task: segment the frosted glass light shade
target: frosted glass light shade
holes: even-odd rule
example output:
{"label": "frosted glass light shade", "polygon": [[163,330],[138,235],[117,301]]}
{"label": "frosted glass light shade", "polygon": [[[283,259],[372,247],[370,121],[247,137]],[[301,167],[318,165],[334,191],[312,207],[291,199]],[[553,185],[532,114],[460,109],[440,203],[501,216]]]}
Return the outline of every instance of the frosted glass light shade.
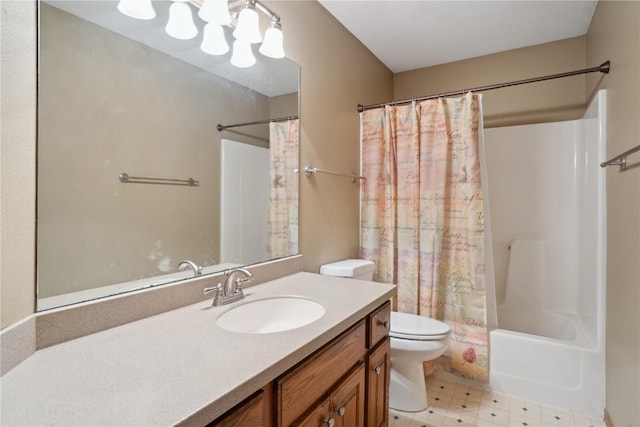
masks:
{"label": "frosted glass light shade", "polygon": [[210,22],[204,26],[204,33],[202,42],[200,46],[205,53],[212,55],[221,55],[227,53],[229,50],[229,46],[226,40],[222,26],[218,24]]}
{"label": "frosted glass light shade", "polygon": [[240,40],[235,40],[233,44],[233,51],[232,56],[230,61],[232,65],[241,68],[247,68],[252,66],[256,63],[256,59],[253,54],[250,43]]}
{"label": "frosted glass light shade", "polygon": [[185,40],[190,39],[196,36],[198,32],[197,28],[194,24],[191,9],[186,3],[179,2],[175,2],[170,6],[169,13],[169,19],[167,24],[165,27],[165,31],[171,36],[177,39]]}
{"label": "frosted glass light shade", "polygon": [[133,18],[145,20],[150,20],[156,18],[156,13],[152,5],[151,0],[120,0],[118,4],[117,9],[123,14]]}
{"label": "frosted glass light shade", "polygon": [[285,57],[285,53],[283,47],[283,36],[282,32],[279,28],[275,27],[271,27],[266,30],[264,40],[259,50],[260,53],[265,56],[278,59]]}
{"label": "frosted glass light shade", "polygon": [[232,19],[228,9],[228,0],[204,0],[202,5],[197,15],[205,22],[214,23],[221,25],[227,25],[231,23]]}
{"label": "frosted glass light shade", "polygon": [[234,39],[254,44],[261,42],[261,35],[259,29],[259,18],[257,12],[253,9],[249,8],[245,8],[239,14],[237,26],[233,33]]}

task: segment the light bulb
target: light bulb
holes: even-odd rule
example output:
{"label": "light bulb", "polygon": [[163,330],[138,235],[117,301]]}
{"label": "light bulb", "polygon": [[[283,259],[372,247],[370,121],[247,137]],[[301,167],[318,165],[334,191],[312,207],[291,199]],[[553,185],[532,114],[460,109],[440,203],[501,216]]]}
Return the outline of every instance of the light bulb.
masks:
{"label": "light bulb", "polygon": [[251,49],[251,45],[247,42],[240,40],[235,40],[233,44],[233,51],[232,56],[230,61],[232,65],[241,68],[246,68],[250,67],[256,63],[256,60]]}
{"label": "light bulb", "polygon": [[204,22],[215,23],[222,25],[227,25],[231,23],[232,19],[228,9],[228,0],[204,0],[202,5],[198,13],[198,15]]}
{"label": "light bulb", "polygon": [[229,50],[229,46],[226,40],[222,26],[214,23],[207,23],[204,28],[204,33],[202,42],[200,46],[205,53],[212,55],[221,55],[227,53]]}
{"label": "light bulb", "polygon": [[285,57],[285,53],[283,47],[283,36],[282,32],[280,28],[280,24],[275,23],[266,30],[264,40],[259,50],[260,53],[265,56],[278,59]]}
{"label": "light bulb", "polygon": [[261,40],[261,35],[259,29],[259,18],[257,12],[249,6],[240,12],[237,26],[233,33],[234,39],[252,43],[259,43]]}
{"label": "light bulb", "polygon": [[152,4],[151,0],[120,0],[118,4],[117,9],[122,13],[130,17],[138,19],[146,20],[150,20],[156,18],[156,14]]}
{"label": "light bulb", "polygon": [[165,30],[169,35],[177,39],[185,40],[190,39],[196,36],[198,32],[197,28],[194,24],[191,9],[186,3],[180,2],[175,2],[170,6],[169,13],[169,19],[167,24]]}

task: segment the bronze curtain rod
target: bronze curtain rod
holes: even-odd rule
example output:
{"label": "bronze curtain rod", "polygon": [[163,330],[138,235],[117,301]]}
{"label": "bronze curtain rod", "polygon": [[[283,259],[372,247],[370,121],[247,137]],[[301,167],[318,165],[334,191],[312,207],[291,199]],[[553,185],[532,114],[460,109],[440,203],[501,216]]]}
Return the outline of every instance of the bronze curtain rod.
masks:
{"label": "bronze curtain rod", "polygon": [[229,128],[239,127],[258,124],[263,124],[267,123],[276,122],[286,121],[298,119],[298,115],[292,116],[277,118],[261,120],[235,124],[226,125],[218,124],[216,128],[219,132]]}
{"label": "bronze curtain rod", "polygon": [[421,97],[396,101],[385,103],[366,105],[358,104],[358,111],[361,112],[371,109],[380,108],[389,105],[391,106],[409,103],[416,101],[421,101],[443,97],[451,96],[462,95],[468,92],[479,92],[503,88],[513,86],[572,76],[596,72],[608,74],[610,70],[610,61],[607,60],[599,66],[585,69],[556,74],[533,78],[515,81],[459,90]]}

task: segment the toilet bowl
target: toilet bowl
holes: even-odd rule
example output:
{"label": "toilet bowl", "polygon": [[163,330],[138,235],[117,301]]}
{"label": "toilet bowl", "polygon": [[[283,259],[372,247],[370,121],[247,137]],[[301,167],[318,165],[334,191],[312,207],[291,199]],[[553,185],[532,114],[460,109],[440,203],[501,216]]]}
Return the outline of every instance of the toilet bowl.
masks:
{"label": "toilet bowl", "polygon": [[392,312],[391,317],[390,335],[391,339],[391,371],[390,394],[390,407],[396,410],[414,412],[423,410],[427,408],[427,397],[424,373],[423,362],[432,360],[442,355],[447,348],[450,329],[446,323],[430,318],[411,314]]}
{"label": "toilet bowl", "polygon": [[[427,317],[404,313],[392,312],[390,329],[391,363],[391,378],[389,395],[390,407],[396,410],[412,412],[422,411],[427,408],[427,397],[424,373],[423,362],[435,359],[444,353],[448,346],[448,340],[450,329],[446,323]],[[349,259],[321,266],[320,273],[326,275],[345,277],[371,281],[375,265],[372,261]]]}

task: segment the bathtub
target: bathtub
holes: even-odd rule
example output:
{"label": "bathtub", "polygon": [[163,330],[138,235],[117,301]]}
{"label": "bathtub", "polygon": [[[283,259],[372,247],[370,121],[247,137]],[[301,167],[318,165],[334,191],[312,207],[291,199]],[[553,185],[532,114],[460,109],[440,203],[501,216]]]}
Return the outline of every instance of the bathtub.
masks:
{"label": "bathtub", "polygon": [[490,257],[494,275],[493,288],[488,285],[488,323],[493,326],[489,333],[490,357],[490,389],[599,418],[604,414],[605,272],[605,173],[599,166],[605,155],[605,92],[600,90],[582,120],[487,129],[484,142],[488,188],[485,198],[490,216],[490,239],[485,243],[491,248]]}
{"label": "bathtub", "polygon": [[582,346],[578,335],[574,341],[568,341],[501,329],[490,330],[490,388],[495,391],[502,392],[551,405],[598,417],[603,417],[604,403],[603,397],[604,383],[604,361],[600,349]]}

